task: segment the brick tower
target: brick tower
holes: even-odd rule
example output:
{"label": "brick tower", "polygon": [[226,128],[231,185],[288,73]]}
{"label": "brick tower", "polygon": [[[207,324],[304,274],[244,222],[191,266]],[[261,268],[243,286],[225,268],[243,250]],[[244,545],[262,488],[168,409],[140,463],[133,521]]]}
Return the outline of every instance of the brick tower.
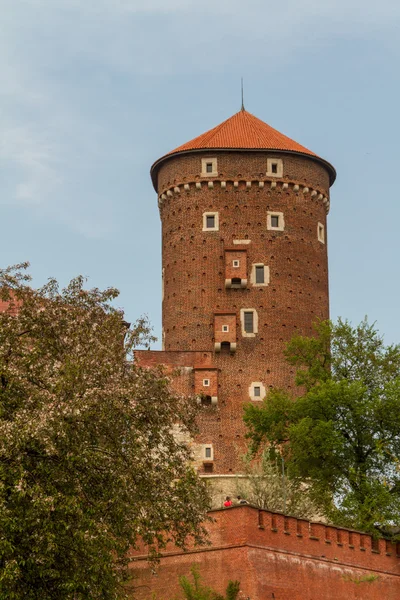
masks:
{"label": "brick tower", "polygon": [[193,446],[199,472],[206,476],[230,477],[241,470],[240,457],[245,447],[243,417],[243,404],[261,401],[270,387],[290,389],[294,386],[294,372],[284,359],[283,349],[294,334],[311,334],[314,321],[329,317],[326,215],[329,209],[329,189],[335,178],[335,170],[329,163],[242,109],[217,127],[172,151],[155,162],[150,172],[158,197],[162,225],[163,351],[137,354],[142,366],[161,363],[172,369],[182,367],[174,382],[179,391],[196,394],[204,407],[200,419],[200,433]]}

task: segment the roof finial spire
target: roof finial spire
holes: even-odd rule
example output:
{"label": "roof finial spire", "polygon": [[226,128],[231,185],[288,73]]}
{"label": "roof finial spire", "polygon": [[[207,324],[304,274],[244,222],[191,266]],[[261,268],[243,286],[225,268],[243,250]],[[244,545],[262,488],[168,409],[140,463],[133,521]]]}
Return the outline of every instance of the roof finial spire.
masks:
{"label": "roof finial spire", "polygon": [[244,90],[243,81],[243,77],[241,77],[241,100],[242,98],[241,110],[243,111],[245,110],[244,103]]}

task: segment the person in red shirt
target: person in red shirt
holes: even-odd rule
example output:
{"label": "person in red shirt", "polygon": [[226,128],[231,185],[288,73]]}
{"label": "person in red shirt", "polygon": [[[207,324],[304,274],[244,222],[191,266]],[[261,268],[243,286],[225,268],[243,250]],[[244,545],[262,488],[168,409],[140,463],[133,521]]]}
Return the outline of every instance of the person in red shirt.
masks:
{"label": "person in red shirt", "polygon": [[228,496],[227,496],[225,501],[223,505],[225,507],[230,507],[232,506],[232,502],[230,497]]}

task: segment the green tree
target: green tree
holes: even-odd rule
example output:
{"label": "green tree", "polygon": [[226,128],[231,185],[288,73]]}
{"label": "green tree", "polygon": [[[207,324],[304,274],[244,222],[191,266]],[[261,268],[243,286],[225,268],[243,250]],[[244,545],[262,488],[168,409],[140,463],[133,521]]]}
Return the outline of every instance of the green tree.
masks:
{"label": "green tree", "polygon": [[280,457],[271,458],[269,451],[265,448],[256,460],[251,460],[251,456],[246,456],[244,460],[244,470],[245,478],[239,478],[237,482],[237,493],[251,504],[266,510],[283,512],[300,518],[313,519],[318,515],[318,509],[310,497],[307,487],[302,479],[298,477],[287,477],[286,467]]}
{"label": "green tree", "polygon": [[227,586],[225,595],[224,596],[216,592],[211,588],[202,583],[202,579],[198,570],[194,564],[191,569],[192,579],[193,577],[193,584],[187,577],[183,576],[178,580],[184,594],[185,600],[237,600],[240,589],[240,581],[229,581]]}
{"label": "green tree", "polygon": [[124,321],[123,313],[111,305],[119,293],[114,289],[84,289],[84,279],[77,277],[62,291],[54,279],[39,290],[29,288],[25,265],[0,272],[0,299],[8,303],[8,309],[0,315],[0,598],[10,600],[112,599],[125,597],[124,582],[129,577],[127,553],[140,537],[155,553],[170,540],[182,547],[189,538],[200,543],[204,538],[203,523],[208,502],[206,489],[189,465],[189,449],[174,438],[173,429],[177,421],[192,434],[195,426],[196,402],[171,393],[168,379],[160,372],[139,369],[132,361],[135,347],[148,343],[151,336],[148,323],[143,319],[131,326]]}
{"label": "green tree", "polygon": [[348,322],[339,320],[337,324],[322,322],[317,327],[316,336],[311,338],[295,337],[288,346],[286,355],[289,362],[297,368],[297,383],[300,387],[300,396],[295,401],[284,392],[274,389],[266,398],[262,406],[248,406],[245,411],[245,421],[248,427],[253,453],[266,444],[271,453],[283,454],[290,476],[303,478],[314,501],[328,518],[337,524],[362,529],[375,535],[392,530],[392,526],[400,524],[400,346],[386,346],[374,327],[365,320],[357,327],[352,327]]}

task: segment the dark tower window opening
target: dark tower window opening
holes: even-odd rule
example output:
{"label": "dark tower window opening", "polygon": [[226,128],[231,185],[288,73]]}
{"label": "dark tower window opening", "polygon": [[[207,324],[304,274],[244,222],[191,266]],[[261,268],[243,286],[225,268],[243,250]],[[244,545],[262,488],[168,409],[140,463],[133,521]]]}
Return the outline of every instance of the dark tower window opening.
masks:
{"label": "dark tower window opening", "polygon": [[207,215],[206,218],[206,226],[211,229],[215,228],[215,216],[213,215]]}
{"label": "dark tower window opening", "polygon": [[204,469],[204,473],[212,473],[213,471],[213,464],[211,463],[206,463],[203,465]]}
{"label": "dark tower window opening", "polygon": [[241,280],[242,282],[241,278],[232,278],[231,282],[232,286],[237,285],[237,286],[241,286]]}
{"label": "dark tower window opening", "polygon": [[277,163],[272,163],[271,167],[271,171],[272,173],[277,174],[278,170],[278,166]]}
{"label": "dark tower window opening", "polygon": [[213,171],[213,164],[211,162],[207,162],[209,163],[206,163],[206,172],[208,173],[212,173]]}
{"label": "dark tower window opening", "polygon": [[240,265],[240,261],[238,260],[233,260],[233,264],[232,262],[234,268],[238,268]]}
{"label": "dark tower window opening", "polygon": [[252,312],[244,312],[244,331],[247,333],[253,333],[254,331],[254,313]]}
{"label": "dark tower window opening", "polygon": [[260,397],[261,395],[261,390],[260,386],[255,386],[254,389],[254,396],[256,397]]}
{"label": "dark tower window opening", "polygon": [[279,227],[279,216],[277,215],[272,215],[271,218],[271,226],[274,227]]}
{"label": "dark tower window opening", "polygon": [[262,266],[256,266],[255,269],[255,275],[256,283],[265,283],[264,268],[263,264]]}

